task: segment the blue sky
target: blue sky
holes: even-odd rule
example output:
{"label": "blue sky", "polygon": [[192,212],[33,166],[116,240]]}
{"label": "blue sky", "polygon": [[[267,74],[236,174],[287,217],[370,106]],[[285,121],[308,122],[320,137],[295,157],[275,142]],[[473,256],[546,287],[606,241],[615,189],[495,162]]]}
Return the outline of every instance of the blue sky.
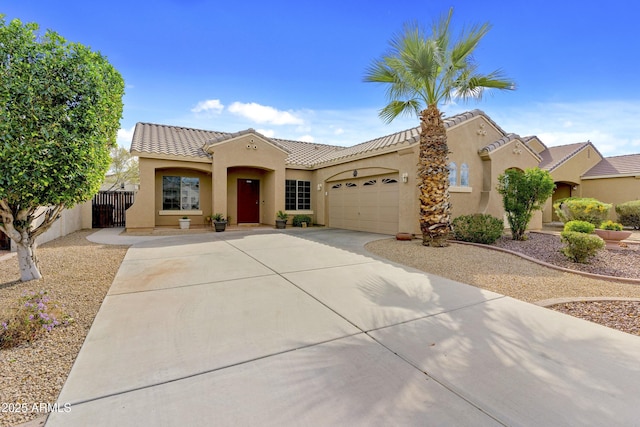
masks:
{"label": "blue sky", "polygon": [[351,145],[417,125],[417,118],[401,118],[388,125],[379,120],[377,112],[386,103],[384,87],[361,81],[367,65],[386,51],[389,39],[407,22],[416,21],[426,26],[454,6],[454,28],[487,22],[493,27],[478,49],[476,58],[484,72],[500,68],[517,83],[517,91],[491,94],[481,100],[442,106],[446,116],[477,108],[482,109],[506,131],[525,135],[537,135],[549,146],[592,140],[604,156],[640,153],[640,44],[637,32],[640,3],[634,0],[601,2],[525,1],[395,0],[391,2],[351,0],[297,1],[254,1],[160,0],[145,2],[113,0],[108,2],[32,0],[3,0],[0,9],[5,18],[39,23],[42,30],[52,29],[71,41],[81,42],[104,54],[123,76],[126,83],[125,105],[118,142],[128,148],[135,122],[149,122],[231,132],[251,127],[273,137],[340,145]]}

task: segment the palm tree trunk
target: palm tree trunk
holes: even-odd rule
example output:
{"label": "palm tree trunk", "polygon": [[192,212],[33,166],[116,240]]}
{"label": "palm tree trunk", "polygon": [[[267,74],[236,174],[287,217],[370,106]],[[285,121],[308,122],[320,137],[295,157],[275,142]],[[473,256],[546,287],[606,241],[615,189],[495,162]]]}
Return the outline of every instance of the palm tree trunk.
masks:
{"label": "palm tree trunk", "polygon": [[423,110],[420,114],[421,125],[418,176],[420,195],[420,226],[423,236],[423,245],[435,247],[448,246],[447,240],[450,232],[450,215],[448,155],[447,137],[442,115],[436,105],[429,105],[427,109]]}

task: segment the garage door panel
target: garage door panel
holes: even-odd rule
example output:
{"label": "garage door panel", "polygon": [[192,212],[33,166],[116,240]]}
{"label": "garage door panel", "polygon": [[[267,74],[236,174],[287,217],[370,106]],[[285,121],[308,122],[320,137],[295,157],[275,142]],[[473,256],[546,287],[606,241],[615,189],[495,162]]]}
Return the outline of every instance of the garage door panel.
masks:
{"label": "garage door panel", "polygon": [[331,185],[329,192],[329,225],[333,227],[387,234],[394,234],[398,232],[399,212],[398,205],[399,195],[398,174],[347,180]]}

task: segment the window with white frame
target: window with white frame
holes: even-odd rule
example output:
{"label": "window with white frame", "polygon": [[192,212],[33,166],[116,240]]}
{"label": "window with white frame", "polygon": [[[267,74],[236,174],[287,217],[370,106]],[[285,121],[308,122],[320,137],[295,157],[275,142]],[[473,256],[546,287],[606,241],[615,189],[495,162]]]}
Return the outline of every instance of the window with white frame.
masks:
{"label": "window with white frame", "polygon": [[199,199],[200,182],[199,178],[174,176],[163,176],[162,185],[162,190],[163,210],[200,210]]}
{"label": "window with white frame", "polygon": [[293,180],[286,180],[285,185],[285,210],[311,210],[311,181]]}

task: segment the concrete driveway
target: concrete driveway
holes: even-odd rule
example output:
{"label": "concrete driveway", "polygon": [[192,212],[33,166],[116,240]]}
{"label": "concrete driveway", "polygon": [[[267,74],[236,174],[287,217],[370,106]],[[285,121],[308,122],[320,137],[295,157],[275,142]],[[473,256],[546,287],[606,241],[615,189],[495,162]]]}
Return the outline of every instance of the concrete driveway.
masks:
{"label": "concrete driveway", "polygon": [[328,229],[212,233],[154,239],[138,243],[129,250],[81,350],[57,403],[71,403],[70,410],[51,413],[46,426],[117,426],[364,425],[470,425],[635,425],[639,422],[640,338],[473,287],[376,259],[362,249],[365,242],[387,236]]}

